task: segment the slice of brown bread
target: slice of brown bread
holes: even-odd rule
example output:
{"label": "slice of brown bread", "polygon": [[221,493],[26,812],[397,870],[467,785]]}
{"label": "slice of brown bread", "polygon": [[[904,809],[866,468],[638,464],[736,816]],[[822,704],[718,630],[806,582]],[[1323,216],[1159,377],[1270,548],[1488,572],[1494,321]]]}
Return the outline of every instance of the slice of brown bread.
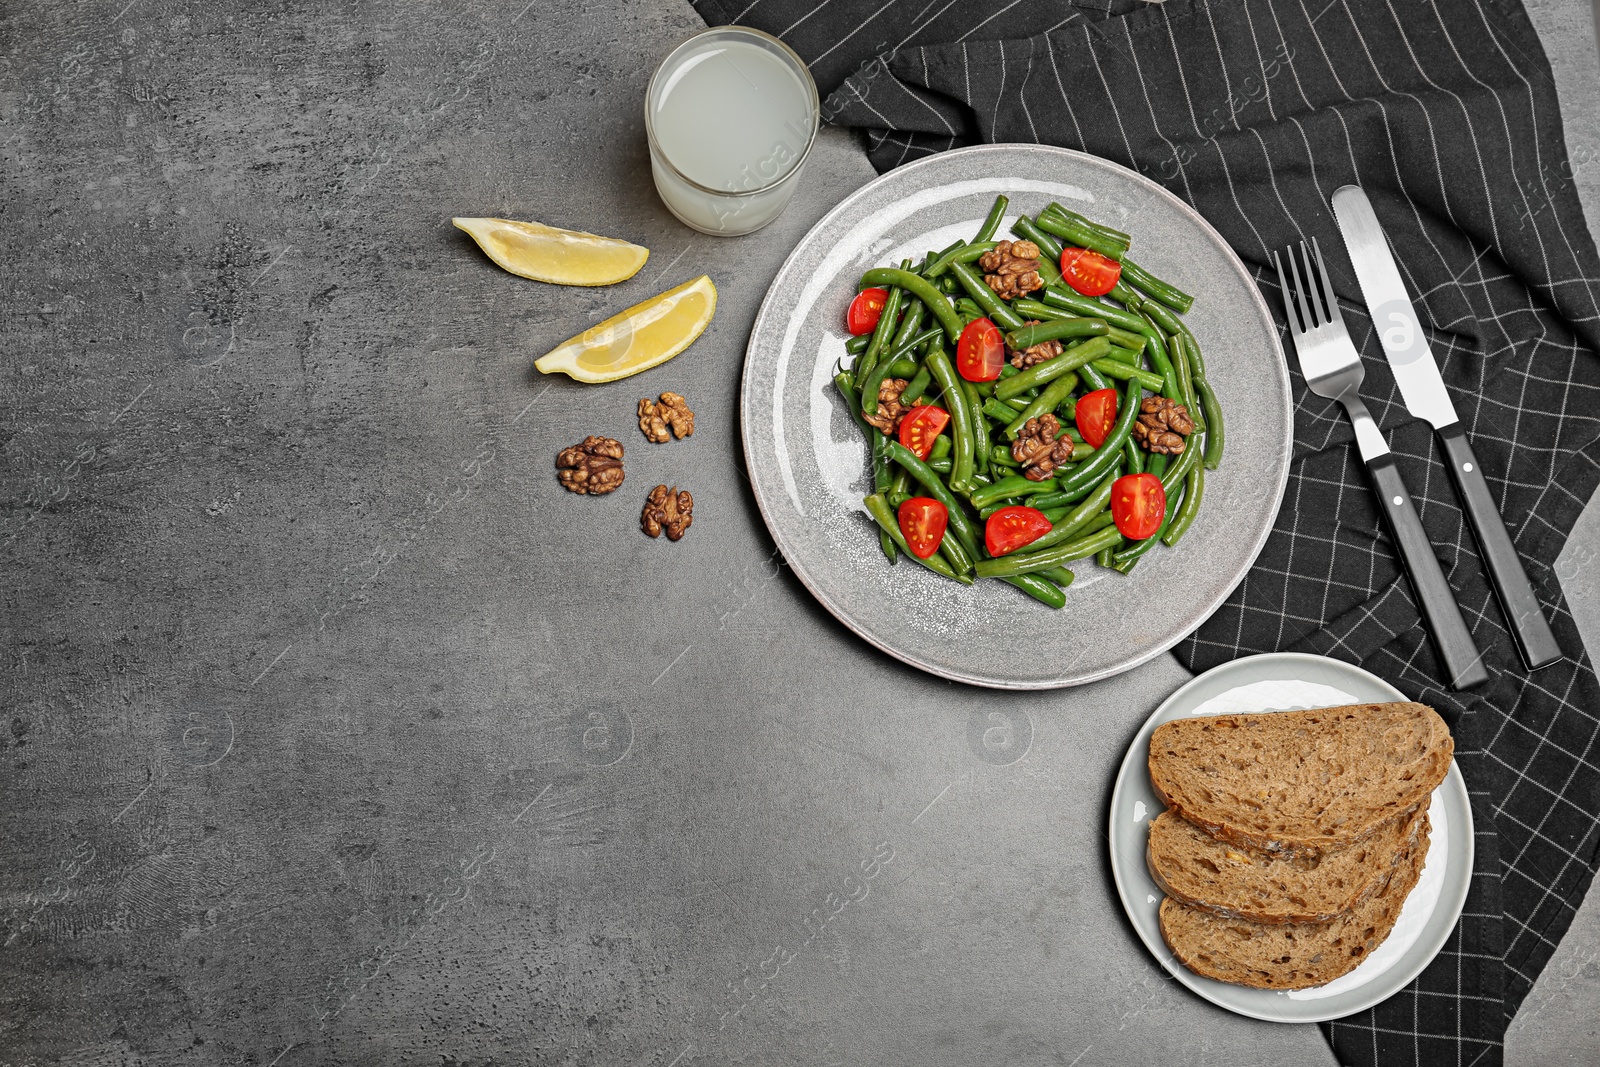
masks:
{"label": "slice of brown bread", "polygon": [[1415,702],[1349,705],[1315,710],[1189,717],[1162,724],[1151,736],[1148,765],[1152,785],[1164,805],[1222,840],[1267,851],[1317,851],[1347,845],[1376,833],[1384,824],[1416,810],[1447,773],[1454,749],[1447,725],[1431,708]]}
{"label": "slice of brown bread", "polygon": [[1322,985],[1356,968],[1391,933],[1406,898],[1419,879],[1428,849],[1426,826],[1418,841],[1394,870],[1381,890],[1346,915],[1326,924],[1262,924],[1222,916],[1165,897],[1158,912],[1163,939],[1180,962],[1197,974],[1220,981],[1267,989],[1298,989]]}
{"label": "slice of brown bread", "polygon": [[1268,853],[1220,841],[1168,810],[1151,823],[1147,847],[1147,867],[1165,894],[1184,904],[1263,924],[1330,922],[1371,896],[1416,843],[1428,801],[1417,813],[1389,822],[1371,837],[1342,848],[1303,854]]}

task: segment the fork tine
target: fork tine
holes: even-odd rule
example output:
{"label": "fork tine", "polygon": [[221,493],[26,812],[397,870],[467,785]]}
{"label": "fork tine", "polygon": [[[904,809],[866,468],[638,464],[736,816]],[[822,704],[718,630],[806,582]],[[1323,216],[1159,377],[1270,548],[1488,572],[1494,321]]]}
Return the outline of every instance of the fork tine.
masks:
{"label": "fork tine", "polygon": [[1303,239],[1300,245],[1300,257],[1305,269],[1306,294],[1319,326],[1327,325],[1331,320],[1323,303],[1316,273],[1313,268],[1310,249]]}
{"label": "fork tine", "polygon": [[[1294,282],[1295,297],[1299,303],[1299,309],[1307,331],[1315,328],[1318,324],[1312,316],[1306,302],[1305,289],[1301,280],[1298,263],[1292,247],[1288,250]],[[1304,242],[1299,246],[1304,250]]]}
{"label": "fork tine", "polygon": [[1336,296],[1331,284],[1331,279],[1323,261],[1316,238],[1312,238],[1312,247],[1316,255],[1316,264],[1324,297],[1329,322],[1342,321],[1342,315],[1339,310]]}
{"label": "fork tine", "polygon": [[1271,254],[1273,263],[1280,283],[1280,288],[1291,335],[1297,336],[1305,331],[1297,319],[1294,310],[1292,298],[1292,292],[1283,273],[1279,253],[1275,249]]}

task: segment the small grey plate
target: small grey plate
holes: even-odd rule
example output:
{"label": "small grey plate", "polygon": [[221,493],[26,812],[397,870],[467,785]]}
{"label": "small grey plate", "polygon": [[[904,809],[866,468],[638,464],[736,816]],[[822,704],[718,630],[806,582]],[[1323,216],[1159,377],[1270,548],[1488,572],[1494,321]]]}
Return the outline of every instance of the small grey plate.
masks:
{"label": "small grey plate", "polygon": [[1379,677],[1342,661],[1295,652],[1250,656],[1226,663],[1191,680],[1161,704],[1136,735],[1119,771],[1111,801],[1109,837],[1113,875],[1125,909],[1141,939],[1173,977],[1208,1001],[1243,1015],[1272,1022],[1313,1023],[1346,1017],[1379,1003],[1406,986],[1442,949],[1460,916],[1469,887],[1473,862],[1473,824],[1466,786],[1456,763],[1432,796],[1430,846],[1423,871],[1389,937],[1356,970],[1319,988],[1289,992],[1264,990],[1214,981],[1194,974],[1175,959],[1161,936],[1157,911],[1163,895],[1149,874],[1145,859],[1148,822],[1164,810],[1149,781],[1147,761],[1150,736],[1159,724],[1192,715],[1337,706],[1344,703],[1399,701],[1409,699]]}
{"label": "small grey plate", "polygon": [[[1083,153],[1037,145],[993,145],[941,153],[898,168],[855,191],[813,227],[779,271],[755,320],[747,350],[741,394],[743,444],[754,493],[766,524],[792,570],[828,610],[867,641],[912,665],[946,678],[998,688],[1035,689],[1084,684],[1127,670],[1169,649],[1215,611],[1246,573],[1270,532],[1286,483],[1292,443],[1291,399],[1278,333],[1250,274],[1212,227],[1181,200],[1131,170]],[[1204,508],[1178,548],[1156,547],[1128,577],[1079,563],[1065,610],[1054,613],[1003,582],[980,581],[968,589],[939,578],[909,560],[888,566],[861,498],[870,491],[866,442],[832,386],[834,367],[845,355],[844,313],[863,270],[923,254],[975,233],[998,193],[1007,194],[1015,213],[1033,214],[1054,199],[1131,234],[1137,262],[1198,298],[1187,319],[1206,353],[1209,374],[1227,414],[1227,450],[1221,469],[1207,474]]]}

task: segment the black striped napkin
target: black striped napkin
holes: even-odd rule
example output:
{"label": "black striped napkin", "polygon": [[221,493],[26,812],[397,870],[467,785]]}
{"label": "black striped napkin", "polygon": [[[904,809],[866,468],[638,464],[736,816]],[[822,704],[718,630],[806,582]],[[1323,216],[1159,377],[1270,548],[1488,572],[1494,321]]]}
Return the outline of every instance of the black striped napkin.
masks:
{"label": "black striped napkin", "polygon": [[[1444,951],[1409,988],[1368,1012],[1324,1026],[1340,1061],[1353,1064],[1499,1064],[1504,1030],[1566,929],[1594,873],[1600,829],[1600,691],[1555,573],[1557,555],[1600,478],[1600,260],[1581,216],[1547,59],[1516,0],[1292,0],[1288,3],[1118,0],[809,0],[797,3],[693,0],[709,24],[748,23],[782,38],[813,66],[829,121],[865,129],[871,160],[880,171],[949,147],[981,142],[1043,142],[1084,150],[1142,171],[1202,211],[1279,302],[1268,252],[1303,236],[1319,238],[1368,371],[1363,391],[1391,444],[1480,647],[1487,649],[1493,681],[1472,695],[1447,691],[1374,505],[1343,412],[1294,383],[1296,459],[1273,537],[1238,592],[1177,653],[1196,672],[1249,652],[1304,649],[1360,663],[1451,720],[1478,822],[1476,866],[1465,915]],[[1378,346],[1327,203],[1332,190],[1350,182],[1365,187],[1393,243],[1455,401],[1567,658],[1531,675],[1519,663],[1428,426],[1407,414]]]}

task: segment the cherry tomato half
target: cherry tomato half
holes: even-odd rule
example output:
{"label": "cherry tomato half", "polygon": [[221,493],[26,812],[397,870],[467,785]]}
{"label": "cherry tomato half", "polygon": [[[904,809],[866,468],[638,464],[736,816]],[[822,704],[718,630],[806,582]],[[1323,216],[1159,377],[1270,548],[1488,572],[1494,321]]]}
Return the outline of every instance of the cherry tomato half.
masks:
{"label": "cherry tomato half", "polygon": [[998,327],[987,318],[979,318],[969,323],[963,330],[958,341],[956,368],[964,379],[975,382],[985,382],[997,379],[1005,362],[1005,348],[1002,334]]}
{"label": "cherry tomato half", "polygon": [[1037,540],[1051,530],[1052,524],[1041,511],[1027,506],[1012,506],[1001,509],[990,516],[985,527],[985,544],[990,555],[996,557],[1002,556]]}
{"label": "cherry tomato half", "polygon": [[898,510],[898,520],[901,531],[911,552],[919,558],[924,559],[931,557],[940,545],[948,524],[948,512],[944,504],[930,497],[912,497],[903,502]]}
{"label": "cherry tomato half", "polygon": [[935,440],[949,422],[949,415],[944,409],[934,406],[914,406],[901,422],[899,430],[899,442],[923,460],[928,459]]}
{"label": "cherry tomato half", "polygon": [[858,293],[849,306],[847,313],[847,328],[850,334],[857,336],[870,333],[876,328],[887,301],[888,295],[887,290],[880,288],[869,288]]}
{"label": "cherry tomato half", "polygon": [[1153,536],[1160,528],[1166,512],[1166,498],[1164,488],[1159,478],[1148,472],[1123,476],[1112,485],[1111,509],[1116,528],[1126,537],[1132,540],[1143,540]]}
{"label": "cherry tomato half", "polygon": [[1070,246],[1063,249],[1060,262],[1062,276],[1075,291],[1086,296],[1100,296],[1110,292],[1120,278],[1121,263],[1097,252],[1083,248]]}
{"label": "cherry tomato half", "polygon": [[1086,393],[1077,403],[1075,411],[1076,425],[1085,442],[1098,449],[1112,431],[1117,420],[1118,397],[1115,389],[1107,388]]}

